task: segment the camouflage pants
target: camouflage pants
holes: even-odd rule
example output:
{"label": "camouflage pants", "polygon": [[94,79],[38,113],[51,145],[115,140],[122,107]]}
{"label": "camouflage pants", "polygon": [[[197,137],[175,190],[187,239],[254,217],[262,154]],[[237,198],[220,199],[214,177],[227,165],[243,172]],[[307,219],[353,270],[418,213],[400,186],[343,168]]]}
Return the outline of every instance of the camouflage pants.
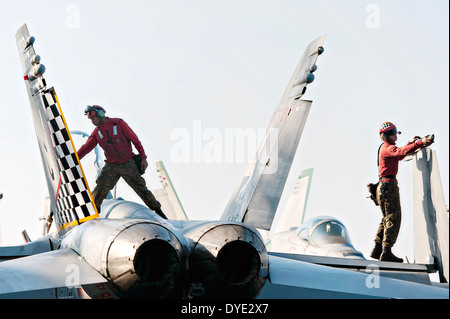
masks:
{"label": "camouflage pants", "polygon": [[377,198],[381,208],[383,216],[383,218],[378,228],[375,243],[381,244],[385,247],[392,247],[396,241],[399,233],[401,221],[401,210],[398,183],[396,182],[380,182],[377,189]]}
{"label": "camouflage pants", "polygon": [[133,159],[132,159],[122,164],[117,164],[105,163],[105,165],[102,169],[99,177],[97,178],[96,183],[97,184],[92,193],[96,207],[98,212],[100,212],[100,207],[103,201],[114,187],[121,176],[150,209],[154,210],[161,207],[161,204],[157,201],[155,197],[147,187],[145,180],[140,174]]}

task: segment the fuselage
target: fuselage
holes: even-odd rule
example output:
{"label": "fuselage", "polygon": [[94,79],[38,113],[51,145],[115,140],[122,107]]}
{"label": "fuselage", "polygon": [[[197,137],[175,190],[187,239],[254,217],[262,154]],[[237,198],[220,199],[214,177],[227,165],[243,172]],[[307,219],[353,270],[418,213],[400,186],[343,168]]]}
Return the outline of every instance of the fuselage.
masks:
{"label": "fuselage", "polygon": [[[71,248],[110,282],[110,294],[122,298],[139,297],[162,298],[205,297],[256,297],[264,285],[268,274],[268,257],[262,240],[256,229],[241,223],[224,221],[191,221],[181,220],[177,221],[165,220],[144,205],[123,200],[105,200],[101,208],[100,217],[72,228],[58,239],[61,249]],[[93,286],[84,291],[84,295],[96,295]]]}

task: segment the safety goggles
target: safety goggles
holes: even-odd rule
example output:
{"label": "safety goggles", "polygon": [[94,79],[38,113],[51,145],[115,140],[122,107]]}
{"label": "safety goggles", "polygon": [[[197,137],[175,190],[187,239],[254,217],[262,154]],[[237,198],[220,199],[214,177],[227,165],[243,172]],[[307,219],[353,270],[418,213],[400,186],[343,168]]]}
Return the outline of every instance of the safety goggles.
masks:
{"label": "safety goggles", "polygon": [[88,105],[85,110],[84,113],[84,114],[88,116],[89,120],[90,119],[95,116],[96,116],[97,112],[97,108],[96,110],[93,106]]}
{"label": "safety goggles", "polygon": [[396,127],[394,127],[394,128],[385,132],[386,136],[387,134],[388,136],[397,134],[398,132]]}

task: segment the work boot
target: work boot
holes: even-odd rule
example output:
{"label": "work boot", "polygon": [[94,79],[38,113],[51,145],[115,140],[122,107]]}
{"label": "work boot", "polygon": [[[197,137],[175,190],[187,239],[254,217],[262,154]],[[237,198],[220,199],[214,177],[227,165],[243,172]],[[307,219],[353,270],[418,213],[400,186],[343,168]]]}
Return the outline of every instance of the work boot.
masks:
{"label": "work boot", "polygon": [[375,246],[372,251],[370,255],[370,257],[378,260],[380,257],[382,253],[382,245],[379,243],[375,243]]}
{"label": "work boot", "polygon": [[382,253],[379,260],[382,261],[383,261],[397,262],[402,263],[404,259],[396,257],[391,251],[391,247],[383,247],[382,252]]}
{"label": "work boot", "polygon": [[161,208],[158,208],[154,210],[158,215],[164,219],[168,219],[166,215],[162,212]]}

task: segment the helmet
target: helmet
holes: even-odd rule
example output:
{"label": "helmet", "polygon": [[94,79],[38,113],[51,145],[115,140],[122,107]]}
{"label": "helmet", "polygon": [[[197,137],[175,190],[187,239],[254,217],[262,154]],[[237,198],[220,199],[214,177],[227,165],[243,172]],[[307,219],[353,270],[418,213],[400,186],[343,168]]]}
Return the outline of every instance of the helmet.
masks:
{"label": "helmet", "polygon": [[380,127],[379,134],[384,133],[385,133],[388,135],[393,135],[397,134],[397,129],[395,125],[391,122],[383,122]]}
{"label": "helmet", "polygon": [[98,105],[88,105],[85,110],[84,113],[84,114],[88,116],[89,120],[90,119],[95,116],[96,116],[99,118],[105,117],[105,114],[106,112],[104,108]]}

